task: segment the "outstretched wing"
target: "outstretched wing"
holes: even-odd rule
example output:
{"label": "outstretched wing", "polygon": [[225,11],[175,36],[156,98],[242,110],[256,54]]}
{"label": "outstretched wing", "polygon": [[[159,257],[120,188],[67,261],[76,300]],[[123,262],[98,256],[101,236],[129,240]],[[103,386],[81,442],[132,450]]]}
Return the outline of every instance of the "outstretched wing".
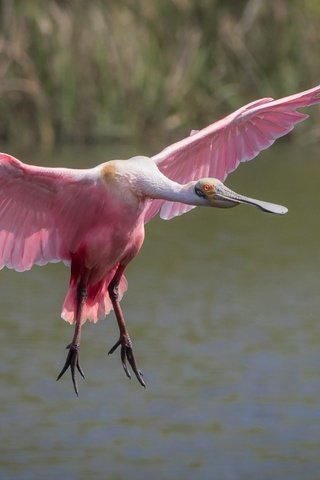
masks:
{"label": "outstretched wing", "polygon": [[[296,112],[298,108],[320,103],[320,85],[312,89],[274,101],[272,98],[264,98],[248,104],[235,112],[203,129],[178,142],[171,145],[158,154],[152,157],[161,171],[169,178],[180,183],[185,183],[203,177],[214,177],[224,181],[228,174],[237,168],[240,162],[251,160],[261,151],[273,144],[275,140],[291,131],[296,124],[309,117],[305,113]],[[160,200],[153,200],[146,211],[145,222],[149,221],[161,208],[160,216],[165,219],[169,219],[186,212],[195,207],[187,205]]]}
{"label": "outstretched wing", "polygon": [[76,246],[84,232],[94,223],[103,208],[104,198],[103,194],[104,188],[100,183],[97,169],[78,170],[59,168],[48,168],[26,165],[8,154],[0,153],[0,269],[4,266],[20,271],[31,269],[33,264],[41,265],[62,260],[67,264],[70,260],[70,254]]}

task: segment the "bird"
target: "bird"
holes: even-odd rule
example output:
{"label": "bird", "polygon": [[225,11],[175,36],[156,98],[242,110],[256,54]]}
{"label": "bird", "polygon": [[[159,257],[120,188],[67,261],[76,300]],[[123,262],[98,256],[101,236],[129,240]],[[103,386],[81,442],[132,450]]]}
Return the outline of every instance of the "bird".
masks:
{"label": "bird", "polygon": [[118,324],[119,337],[108,353],[119,351],[123,369],[129,379],[133,373],[142,387],[147,385],[138,366],[120,302],[127,288],[127,282],[124,273],[128,264],[135,258],[143,244],[145,233],[145,224],[158,214],[168,220],[185,213],[198,206],[229,208],[242,204],[257,207],[260,211],[283,215],[288,211],[286,207],[248,197],[234,192],[223,183],[229,173],[235,170],[241,162],[249,161],[273,144],[275,140],[291,131],[296,124],[306,119],[308,115],[297,110],[320,102],[320,86],[276,100],[268,97],[252,102],[201,130],[194,130],[185,138],[170,145],[154,156],[137,156],[124,160],[110,160],[88,169],[54,168],[26,164],[7,153],[0,153],[0,270],[5,266],[19,272],[29,270],[34,265],[44,265],[50,262],[62,262],[70,268],[70,281],[62,309],[61,317],[75,327],[63,367],[58,375],[57,381],[70,369],[74,392],[78,395],[78,376],[85,377],[80,362],[80,343],[83,324],[88,320],[95,323],[113,310]]}

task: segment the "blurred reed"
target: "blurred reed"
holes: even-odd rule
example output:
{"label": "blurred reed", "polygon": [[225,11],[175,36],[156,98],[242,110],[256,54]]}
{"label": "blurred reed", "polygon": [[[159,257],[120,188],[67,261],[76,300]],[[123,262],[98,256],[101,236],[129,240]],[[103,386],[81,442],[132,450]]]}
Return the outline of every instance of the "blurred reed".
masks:
{"label": "blurred reed", "polygon": [[39,144],[49,147],[60,141],[98,142],[113,139],[158,138],[160,130],[173,139],[193,128],[199,128],[248,101],[264,96],[283,96],[320,83],[319,67],[320,51],[320,3],[316,0],[152,0],[90,0],[48,0],[0,0],[0,141],[22,144]]}

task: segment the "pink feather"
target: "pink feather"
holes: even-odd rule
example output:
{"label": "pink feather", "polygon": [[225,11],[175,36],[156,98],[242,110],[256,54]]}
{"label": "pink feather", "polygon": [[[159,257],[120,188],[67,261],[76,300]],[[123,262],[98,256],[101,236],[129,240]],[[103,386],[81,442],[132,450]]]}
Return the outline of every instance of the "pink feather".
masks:
{"label": "pink feather", "polygon": [[[249,103],[235,112],[186,138],[165,148],[162,152],[152,157],[158,167],[168,178],[182,184],[203,177],[214,177],[224,181],[228,174],[237,168],[240,162],[252,160],[261,151],[272,145],[275,140],[291,131],[296,124],[306,119],[308,115],[295,111],[297,109],[320,103],[320,87],[318,86],[309,90],[277,100],[270,98],[265,98]],[[146,223],[160,211],[160,217],[167,220],[188,211],[195,207],[178,203],[156,200],[149,205],[145,218]]]}
{"label": "pink feather", "polygon": [[[110,225],[113,224],[114,209],[103,185],[99,185],[95,169],[83,170],[75,170],[63,168],[48,168],[26,165],[8,154],[0,153],[0,268],[6,267],[21,271],[29,270],[34,264],[43,265],[49,262],[63,261],[68,266],[71,262],[73,253],[78,251],[83,240],[89,231],[99,230],[101,235],[105,235],[107,248]],[[82,318],[82,323],[87,317],[94,322],[108,314],[112,307],[107,290],[108,284],[118,264],[109,266],[107,258],[107,264],[101,266],[109,275],[101,274],[102,278],[97,279],[89,292]],[[74,278],[71,274],[70,286],[63,307],[62,317],[71,323],[74,321],[76,296]],[[124,276],[119,285],[119,293],[120,299],[128,286]],[[97,249],[97,262],[100,262],[100,250]]]}

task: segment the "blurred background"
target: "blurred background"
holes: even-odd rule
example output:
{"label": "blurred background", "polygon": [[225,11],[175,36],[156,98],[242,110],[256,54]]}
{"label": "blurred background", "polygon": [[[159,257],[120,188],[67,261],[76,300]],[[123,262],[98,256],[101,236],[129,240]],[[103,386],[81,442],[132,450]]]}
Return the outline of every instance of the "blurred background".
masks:
{"label": "blurred background", "polygon": [[230,0],[151,0],[91,0],[48,1],[0,0],[0,141],[49,146],[60,141],[97,142],[113,139],[158,138],[160,133],[176,139],[177,134],[212,122],[213,118],[237,108],[250,100],[266,96],[280,97],[316,85],[319,81],[320,35],[319,25],[320,7],[318,0]]}
{"label": "blurred background", "polygon": [[[148,225],[145,246],[126,272],[130,287],[122,302],[139,365],[144,373],[148,389],[125,377],[118,354],[106,355],[118,336],[113,313],[96,325],[84,325],[80,359],[87,381],[79,380],[80,398],[75,397],[68,373],[56,384],[55,379],[63,365],[73,329],[59,318],[70,272],[61,264],[36,267],[24,274],[2,269],[0,297],[0,477],[7,480],[105,479],[112,480],[175,480],[194,478],[201,480],[318,480],[320,468],[320,321],[319,185],[320,105],[305,110],[311,117],[253,161],[242,165],[226,180],[228,186],[244,194],[288,206],[289,213],[282,217],[267,215],[243,205],[231,210],[197,209],[167,223],[156,218]],[[258,97],[282,97],[320,84],[320,4],[318,0],[144,0],[84,1],[0,0],[0,148],[29,163],[86,168],[113,158],[127,158],[137,154],[151,154]]]}

